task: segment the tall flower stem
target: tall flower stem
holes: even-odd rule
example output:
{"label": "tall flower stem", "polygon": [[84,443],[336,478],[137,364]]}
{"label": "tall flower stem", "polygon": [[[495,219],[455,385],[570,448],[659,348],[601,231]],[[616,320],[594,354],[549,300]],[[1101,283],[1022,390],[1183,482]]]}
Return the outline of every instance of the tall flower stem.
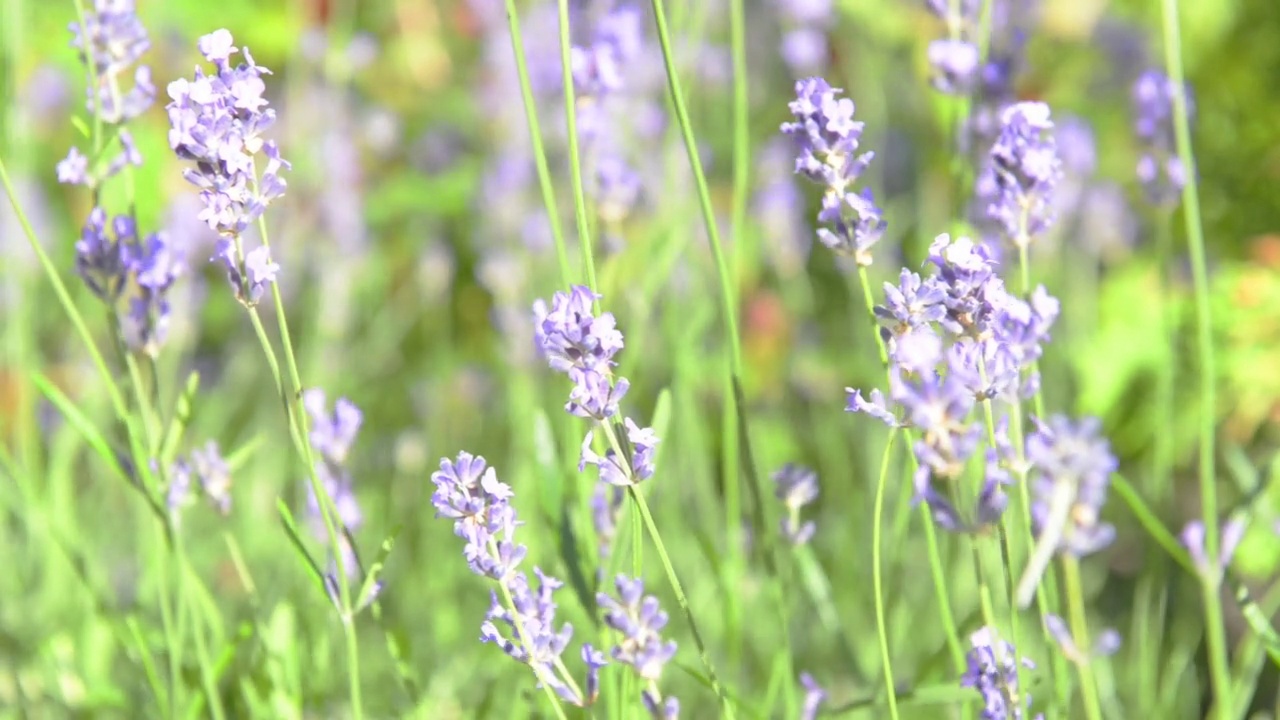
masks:
{"label": "tall flower stem", "polygon": [[557,259],[563,284],[567,286],[572,283],[572,276],[565,239],[560,221],[557,203],[542,138],[535,100],[533,96],[526,62],[526,58],[515,0],[505,0],[509,30],[536,169],[542,196],[555,244]]}
{"label": "tall flower stem", "polygon": [[[291,389],[287,392],[281,380],[275,354],[263,328],[256,308],[249,308],[250,318],[273,372],[285,406],[286,418],[296,445],[307,468],[308,478],[326,529],[326,534],[335,562],[344,639],[347,653],[348,687],[352,716],[356,720],[363,718],[360,678],[359,648],[354,615],[350,582],[341,547],[343,541],[337,529],[337,512],[334,502],[319,480],[310,443],[307,413],[301,406],[303,389],[290,335],[282,296],[278,283],[272,282],[271,288]],[[263,247],[270,248],[265,216],[258,217],[258,226]]]}
{"label": "tall flower stem", "polygon": [[1211,682],[1220,717],[1227,718],[1234,707],[1222,608],[1219,592],[1222,577],[1215,468],[1216,370],[1205,246],[1199,203],[1197,169],[1189,130],[1189,116],[1184,69],[1182,63],[1177,0],[1162,0],[1163,31],[1167,72],[1172,84],[1173,118],[1177,151],[1186,176],[1186,182],[1182,190],[1182,204],[1193,278],[1197,323],[1197,349],[1200,377],[1199,471],[1202,518],[1205,534],[1205,552],[1208,570],[1200,574],[1205,617]]}
{"label": "tall flower stem", "polygon": [[1158,211],[1155,232],[1155,244],[1157,287],[1156,299],[1168,361],[1159,363],[1157,367],[1153,432],[1152,472],[1146,489],[1149,496],[1159,502],[1170,490],[1174,460],[1173,425],[1177,353],[1174,348],[1177,338],[1177,324],[1170,297],[1172,290],[1169,275],[1169,261],[1172,251],[1171,213],[1163,208]]}
{"label": "tall flower stem", "polygon": [[873,581],[876,619],[889,715],[892,720],[896,720],[898,716],[896,687],[893,678],[891,658],[886,627],[883,590],[881,546],[882,538],[882,516],[887,479],[894,441],[897,435],[896,429],[891,431],[883,453],[883,458],[875,495],[872,536],[873,552]]}
{"label": "tall flower stem", "polygon": [[[1086,620],[1078,558],[1064,553],[1061,557],[1065,589],[1069,607],[1069,621],[1074,644],[1083,651],[1089,647],[1091,642]],[[1096,682],[1089,664],[1084,658],[1076,662],[1080,678],[1086,716],[1090,720],[1102,720],[1101,706]]]}
{"label": "tall flower stem", "polygon": [[593,292],[599,293],[594,263],[593,250],[586,204],[576,119],[576,102],[571,61],[571,43],[568,0],[558,0],[558,14],[560,49],[570,171],[574,198],[575,220],[588,286]]}
{"label": "tall flower stem", "polygon": [[634,484],[628,487],[629,493],[639,511],[657,552],[676,599],[685,615],[709,681],[722,706],[722,717],[732,720],[735,716],[732,705],[724,691],[714,667],[710,659],[707,647],[700,633],[689,602],[681,584],[643,494]]}

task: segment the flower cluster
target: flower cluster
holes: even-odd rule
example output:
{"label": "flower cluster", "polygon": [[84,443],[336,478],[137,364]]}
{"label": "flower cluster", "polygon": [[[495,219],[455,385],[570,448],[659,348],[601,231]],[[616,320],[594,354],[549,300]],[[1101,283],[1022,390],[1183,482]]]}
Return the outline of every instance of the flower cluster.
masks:
{"label": "flower cluster", "polygon": [[645,597],[643,580],[618,575],[615,581],[617,599],[605,593],[598,593],[597,600],[603,613],[604,624],[621,634],[618,644],[612,648],[612,659],[630,667],[645,685],[642,691],[642,700],[646,709],[655,720],[675,720],[679,714],[679,701],[673,696],[663,697],[658,686],[664,666],[674,657],[677,649],[676,642],[662,639],[661,632],[668,622],[668,616],[660,607],[658,599],[651,595]]}
{"label": "flower cluster", "polygon": [[[273,281],[278,267],[271,262],[264,246],[244,255],[239,236],[261,216],[269,204],[284,194],[286,184],[280,173],[290,165],[281,158],[277,145],[261,136],[275,122],[275,113],[262,95],[266,88],[262,77],[270,71],[255,63],[247,48],[235,48],[231,33],[224,29],[199,38],[198,47],[206,60],[214,64],[215,73],[207,75],[197,66],[193,80],[178,79],[167,86],[171,101],[167,106],[170,125],[169,144],[180,158],[194,162],[194,167],[184,170],[184,177],[199,189],[204,208],[198,217],[221,235],[216,258],[226,266],[228,277],[240,301],[255,303],[265,285]],[[261,176],[257,173],[256,158],[260,152],[267,160]],[[233,67],[230,57],[240,51],[244,61]]]}
{"label": "flower cluster", "polygon": [[633,485],[651,477],[654,471],[654,456],[659,439],[652,428],[642,427],[628,417],[618,422],[619,404],[631,385],[626,378],[613,376],[614,356],[623,348],[623,338],[611,313],[593,314],[593,302],[601,297],[585,286],[574,286],[569,293],[558,292],[553,297],[550,307],[542,300],[535,302],[535,343],[552,368],[566,374],[575,383],[565,408],[572,415],[596,421],[611,439],[611,446],[602,456],[592,450],[593,432],[589,430],[583,441],[579,468],[595,465],[602,481],[615,486]]}
{"label": "flower cluster", "polygon": [[120,77],[150,49],[150,41],[146,30],[137,15],[134,0],[94,0],[93,8],[84,10],[83,24],[72,22],[69,27],[73,35],[71,46],[79,51],[81,60],[91,72],[92,84],[87,90],[87,108],[105,123],[118,125],[141,114],[153,103],[156,93],[149,66],[141,65],[134,70],[134,87],[122,94]]}
{"label": "flower cluster", "polygon": [[986,720],[1023,720],[1032,697],[1020,695],[1018,681],[1018,662],[1028,668],[1035,668],[1034,663],[1023,657],[1020,661],[1012,644],[1001,639],[992,627],[984,627],[970,635],[971,649],[966,657],[968,666],[960,681],[961,686],[975,689],[982,697],[983,707],[980,717]]}
{"label": "flower cluster", "polygon": [[1243,518],[1235,517],[1222,524],[1221,531],[1219,553],[1216,568],[1212,567],[1206,548],[1206,530],[1202,520],[1193,520],[1187,523],[1180,534],[1179,538],[1191,557],[1192,561],[1199,572],[1208,576],[1215,572],[1220,576],[1230,564],[1238,545],[1243,539],[1247,526]]}
{"label": "flower cluster", "polygon": [[783,30],[780,54],[793,73],[799,76],[811,74],[820,70],[827,64],[828,48],[827,33],[834,20],[832,0],[775,0]]}
{"label": "flower cluster", "polygon": [[166,495],[167,504],[176,521],[182,509],[191,503],[193,483],[198,485],[203,495],[208,498],[218,511],[224,515],[230,512],[232,500],[231,493],[231,469],[223,458],[216,441],[208,441],[204,447],[192,450],[186,458],[179,458],[169,470],[169,485]]}
{"label": "flower cluster", "polygon": [[91,291],[104,302],[113,307],[131,284],[137,287],[137,293],[129,298],[129,308],[122,318],[124,337],[129,347],[155,357],[167,338],[171,311],[167,296],[169,290],[186,267],[176,254],[165,233],[159,231],[140,239],[133,217],[125,215],[115,216],[108,227],[106,213],[100,208],[93,208],[81,232],[81,238],[76,244],[76,271]]}
{"label": "flower cluster", "polygon": [[953,95],[966,95],[972,90],[979,76],[980,55],[976,44],[971,38],[978,30],[980,3],[976,0],[962,0],[955,4],[948,0],[927,0],[926,8],[945,23],[947,30],[947,37],[931,41],[927,51],[928,60],[932,70],[932,84],[938,91]]}
{"label": "flower cluster", "polygon": [[1006,235],[1017,247],[1024,247],[1050,226],[1054,219],[1052,211],[1053,192],[1062,174],[1062,164],[1058,154],[1048,105],[1037,102],[1021,102],[1008,107],[1002,112],[1000,134],[991,149],[989,169],[995,190],[987,208],[990,217],[998,222]]}
{"label": "flower cluster", "polygon": [[[465,541],[464,555],[472,572],[497,582],[503,592],[491,592],[491,604],[482,627],[481,640],[499,645],[508,656],[530,667],[538,681],[551,687],[566,700],[580,706],[594,702],[598,685],[598,674],[605,661],[589,643],[582,647],[582,658],[587,667],[586,694],[563,671],[562,654],[572,639],[573,629],[569,623],[557,624],[554,594],[564,583],[534,567],[539,586],[535,590],[519,566],[527,554],[527,547],[515,542],[515,532],[520,523],[511,501],[513,493],[509,486],[499,481],[495,470],[482,458],[462,451],[455,460],[442,459],[439,470],[431,476],[436,489],[431,498],[437,517],[453,519],[455,534]],[[498,629],[500,625],[507,627],[506,633]]]}
{"label": "flower cluster", "polygon": [[1106,439],[1099,435],[1100,423],[1095,417],[1076,422],[1057,414],[1046,421],[1036,420],[1036,429],[1026,439],[1026,456],[1031,468],[1033,501],[1031,509],[1033,528],[1038,538],[1057,538],[1055,546],[1058,551],[1080,557],[1099,551],[1111,543],[1115,535],[1114,526],[1100,521],[1101,508],[1105,502],[1111,474],[1117,469],[1117,462]]}
{"label": "flower cluster", "polygon": [[775,493],[777,498],[782,501],[787,510],[787,514],[781,521],[781,534],[793,545],[801,545],[808,542],[816,530],[816,524],[812,521],[800,522],[800,510],[817,499],[819,492],[817,474],[811,469],[792,464],[787,464],[775,473],[772,478],[776,486]]}
{"label": "flower cluster", "polygon": [[[1170,207],[1177,203],[1186,180],[1186,169],[1177,153],[1173,123],[1173,98],[1178,89],[1175,83],[1163,73],[1153,70],[1139,76],[1132,89],[1135,134],[1142,149],[1136,172],[1151,203]],[[1183,87],[1189,114],[1193,108],[1189,90]]]}
{"label": "flower cluster", "polygon": [[[346,466],[347,456],[363,422],[361,411],[346,398],[337,398],[332,413],[328,409],[324,390],[312,387],[303,393],[302,402],[310,422],[309,442],[318,456],[315,462],[316,476],[326,496],[325,502],[337,514],[331,518],[335,526],[342,567],[347,580],[359,580],[364,573],[350,538],[363,524],[364,517],[355,494],[353,480]],[[312,534],[321,541],[329,540],[323,509],[309,481],[306,485],[308,500],[306,518]],[[330,547],[325,579],[332,601],[340,607],[338,571],[338,558]],[[381,588],[379,582],[365,604],[374,599]]]}
{"label": "flower cluster", "polygon": [[794,139],[797,149],[796,172],[823,187],[824,193],[817,221],[824,226],[818,230],[818,238],[827,247],[838,254],[853,257],[860,266],[872,265],[871,249],[880,239],[887,225],[868,188],[857,194],[852,187],[874,156],[872,152],[857,154],[864,123],[853,120],[855,107],[851,99],[839,97],[843,91],[832,87],[823,79],[815,77],[796,82],[796,99],[788,104],[795,121],[781,125],[782,132]]}
{"label": "flower cluster", "polygon": [[[912,449],[919,463],[915,478],[916,499],[929,502],[936,521],[946,529],[972,531],[999,520],[1007,500],[1000,486],[1011,481],[1005,469],[1013,453],[1003,432],[997,433],[997,445],[979,457],[983,434],[982,422],[972,416],[979,403],[993,401],[1014,403],[1033,394],[1039,383],[1034,368],[1060,309],[1057,302],[1040,286],[1026,302],[1006,290],[989,249],[970,240],[942,234],[933,243],[928,254],[933,273],[925,278],[904,268],[897,285],[885,283],[885,303],[874,308],[890,357],[889,398],[874,389],[865,399],[861,391],[850,388],[847,410],[871,415],[894,427],[911,427],[922,433]],[[954,487],[974,457],[985,463],[985,482],[979,491],[973,520],[965,520],[953,503]]]}

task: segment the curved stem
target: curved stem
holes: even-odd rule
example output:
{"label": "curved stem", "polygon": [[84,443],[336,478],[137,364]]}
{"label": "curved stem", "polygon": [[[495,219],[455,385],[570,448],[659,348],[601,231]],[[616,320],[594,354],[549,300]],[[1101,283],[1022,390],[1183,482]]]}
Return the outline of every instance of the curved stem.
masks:
{"label": "curved stem", "polygon": [[886,624],[883,592],[881,547],[882,535],[882,515],[887,478],[894,441],[897,435],[896,429],[891,431],[884,450],[881,469],[875,494],[872,536],[873,552],[873,581],[876,619],[889,715],[894,720],[898,718],[896,687],[894,683]]}
{"label": "curved stem", "polygon": [[1185,79],[1182,62],[1177,0],[1162,0],[1162,9],[1166,67],[1172,86],[1173,121],[1178,155],[1187,180],[1181,192],[1193,279],[1197,322],[1197,350],[1200,374],[1199,476],[1207,571],[1200,574],[1205,617],[1211,681],[1220,717],[1228,717],[1234,705],[1219,587],[1221,583],[1220,534],[1215,469],[1216,387],[1216,367],[1205,248],[1198,194],[1198,172],[1191,141]]}

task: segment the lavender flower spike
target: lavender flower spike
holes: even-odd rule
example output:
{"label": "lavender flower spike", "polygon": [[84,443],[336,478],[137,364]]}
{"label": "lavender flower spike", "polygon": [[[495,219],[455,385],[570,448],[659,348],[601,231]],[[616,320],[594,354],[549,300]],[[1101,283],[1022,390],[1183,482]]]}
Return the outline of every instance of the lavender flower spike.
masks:
{"label": "lavender flower spike", "polygon": [[822,78],[814,77],[796,81],[796,99],[788,104],[795,121],[781,125],[781,131],[795,140],[797,151],[796,172],[825,188],[818,220],[828,227],[818,231],[819,240],[833,252],[853,257],[860,266],[872,265],[871,249],[879,240],[887,225],[869,190],[856,193],[851,188],[875,155],[871,152],[857,154],[864,123],[853,120],[855,107],[851,99],[838,97],[843,91],[832,87]]}
{"label": "lavender flower spike", "polygon": [[[1173,98],[1178,89],[1171,79],[1161,72],[1153,70],[1144,73],[1135,81],[1132,91],[1135,133],[1141,147],[1141,154],[1137,167],[1137,175],[1152,204],[1170,207],[1177,203],[1186,180],[1186,169],[1177,153],[1173,125]],[[1189,89],[1184,86],[1189,114],[1192,108]]]}
{"label": "lavender flower spike", "polygon": [[1110,544],[1115,534],[1114,526],[1100,521],[1101,506],[1105,503],[1110,476],[1118,466],[1106,439],[1099,437],[1100,423],[1096,418],[1088,418],[1076,423],[1059,414],[1044,422],[1036,419],[1037,429],[1027,437],[1026,452],[1032,471],[1032,523],[1038,541],[1016,592],[1021,607],[1029,606],[1042,573],[1055,553],[1068,553],[1079,557],[1098,551]]}
{"label": "lavender flower spike", "polygon": [[969,666],[959,682],[961,686],[975,689],[983,698],[983,707],[980,717],[986,720],[1022,720],[1030,703],[1030,696],[1021,696],[1017,679],[1017,663],[1029,668],[1035,667],[1031,661],[1024,658],[1019,661],[1013,646],[1000,638],[993,628],[983,627],[971,635],[972,648],[966,657]]}
{"label": "lavender flower spike", "polygon": [[156,93],[148,66],[140,66],[135,70],[134,87],[122,94],[120,76],[150,49],[150,41],[145,28],[137,16],[133,0],[94,0],[92,9],[85,9],[83,25],[73,22],[69,28],[74,35],[71,45],[80,51],[82,62],[91,63],[92,85],[88,90],[87,111],[99,114],[104,122],[116,125],[138,116],[152,104]]}
{"label": "lavender flower spike", "polygon": [[1002,113],[1000,135],[991,149],[990,158],[997,193],[988,206],[988,214],[1001,224],[1008,237],[1019,247],[1024,247],[1050,226],[1053,220],[1051,208],[1052,194],[1063,172],[1052,131],[1053,126],[1048,105],[1037,102],[1021,102],[1006,108]]}
{"label": "lavender flower spike", "polygon": [[[178,156],[195,164],[183,172],[186,179],[199,189],[204,208],[197,217],[233,243],[220,246],[215,259],[222,261],[239,299],[247,304],[255,303],[263,285],[272,282],[277,269],[262,250],[244,254],[239,242],[240,235],[261,216],[269,204],[283,195],[287,184],[279,173],[291,166],[280,155],[276,143],[261,136],[275,122],[275,113],[262,95],[266,88],[262,77],[271,72],[255,63],[247,48],[235,48],[231,34],[225,28],[200,38],[198,46],[205,58],[214,65],[214,74],[207,74],[197,66],[193,80],[178,79],[167,86],[171,102],[167,105],[170,127],[169,144]],[[233,68],[230,57],[240,51],[244,61]],[[267,160],[260,176],[256,169],[259,154]]]}
{"label": "lavender flower spike", "polygon": [[620,575],[615,580],[617,599],[605,593],[599,593],[597,598],[606,625],[621,634],[618,644],[612,650],[612,656],[618,662],[631,667],[635,673],[646,685],[642,690],[642,700],[651,717],[657,720],[673,720],[678,717],[679,705],[675,697],[663,697],[658,688],[663,668],[675,655],[678,645],[673,641],[664,641],[660,634],[668,621],[668,616],[660,607],[657,597],[643,595],[644,589],[643,581]]}
{"label": "lavender flower spike", "polygon": [[496,581],[503,592],[492,591],[490,606],[481,627],[481,642],[497,644],[508,656],[530,667],[539,683],[546,685],[567,701],[581,707],[594,702],[598,689],[598,672],[606,663],[602,655],[589,645],[583,645],[582,656],[587,668],[586,694],[563,672],[561,656],[572,638],[573,630],[569,623],[557,625],[554,593],[563,586],[562,582],[534,567],[539,586],[534,589],[525,573],[517,567],[527,554],[527,547],[514,543],[514,533],[519,524],[514,507],[510,503],[513,493],[510,487],[499,481],[495,470],[482,458],[462,451],[455,459],[442,459],[439,470],[431,476],[436,489],[431,499],[439,517],[453,519],[455,534],[466,541],[464,555],[472,572]]}

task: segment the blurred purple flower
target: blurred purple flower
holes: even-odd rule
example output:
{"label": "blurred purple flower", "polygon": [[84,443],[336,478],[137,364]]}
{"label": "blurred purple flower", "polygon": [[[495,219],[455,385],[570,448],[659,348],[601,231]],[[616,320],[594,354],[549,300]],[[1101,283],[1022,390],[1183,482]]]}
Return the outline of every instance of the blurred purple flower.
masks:
{"label": "blurred purple flower", "polygon": [[971,649],[966,657],[968,666],[960,681],[962,687],[973,688],[982,696],[983,708],[979,716],[985,720],[1022,720],[1031,701],[1030,695],[1023,696],[1018,685],[1017,668],[1018,662],[1028,668],[1034,668],[1035,664],[1025,658],[1019,660],[1013,645],[1001,639],[993,627],[983,627],[971,635]]}
{"label": "blurred purple flower", "polygon": [[1110,628],[1104,629],[1094,641],[1090,648],[1082,649],[1077,646],[1071,633],[1063,619],[1057,615],[1049,614],[1044,617],[1045,626],[1067,659],[1079,665],[1086,664],[1095,658],[1107,657],[1118,651],[1121,645],[1121,636],[1117,630]]}
{"label": "blurred purple flower", "polygon": [[80,60],[90,67],[93,82],[88,90],[87,110],[100,116],[104,122],[115,125],[136,117],[146,110],[154,101],[156,90],[151,81],[150,69],[146,66],[135,68],[134,86],[122,95],[119,77],[150,49],[150,41],[145,28],[137,16],[133,0],[94,0],[93,8],[84,10],[83,26],[78,22],[71,23],[69,28],[73,35],[71,46],[80,51]]}
{"label": "blurred purple flower", "polygon": [[201,448],[193,449],[187,457],[178,459],[169,470],[170,485],[166,493],[168,508],[177,520],[182,509],[191,502],[192,480],[198,483],[202,492],[222,515],[230,514],[232,500],[230,467],[222,457],[217,442],[210,440]]}
{"label": "blurred purple flower", "polygon": [[[1181,191],[1187,180],[1187,173],[1177,152],[1173,120],[1173,98],[1178,89],[1171,79],[1159,71],[1150,70],[1139,76],[1132,89],[1135,133],[1140,147],[1140,156],[1137,168],[1137,175],[1152,204],[1171,207],[1178,203]],[[1189,116],[1195,114],[1189,87],[1183,86]]]}
{"label": "blurred purple flower", "polygon": [[827,699],[827,693],[808,672],[804,672],[799,675],[800,682],[804,689],[804,696],[799,720],[815,720],[821,706]]}
{"label": "blurred purple flower", "polygon": [[1206,531],[1202,520],[1192,520],[1187,523],[1180,534],[1180,540],[1189,553],[1197,569],[1203,574],[1207,576],[1216,571],[1220,578],[1230,564],[1247,528],[1246,524],[1242,518],[1232,518],[1221,526],[1219,554],[1216,566],[1211,568],[1206,549]]}
{"label": "blurred purple flower", "polygon": [[1046,421],[1036,420],[1036,429],[1026,440],[1026,454],[1032,468],[1032,521],[1037,536],[1058,537],[1057,550],[1079,557],[1099,551],[1111,543],[1115,534],[1114,526],[1100,521],[1101,508],[1105,502],[1111,475],[1118,466],[1106,439],[1099,436],[1101,424],[1095,417],[1076,422],[1057,414]]}
{"label": "blurred purple flower", "polygon": [[819,492],[818,478],[816,472],[808,468],[788,463],[772,475],[776,486],[775,495],[785,506],[787,514],[781,521],[781,532],[783,537],[794,546],[803,545],[811,539],[816,529],[816,524],[812,521],[800,522],[800,511],[817,499]]}
{"label": "blurred purple flower", "polygon": [[171,314],[171,308],[167,295],[173,284],[185,271],[185,264],[175,252],[165,233],[160,232],[151,235],[136,247],[130,258],[130,269],[139,289],[138,294],[130,299],[129,310],[123,321],[123,329],[126,342],[131,348],[145,353],[155,358],[167,338]]}
{"label": "blurred purple flower", "polygon": [[76,244],[76,271],[93,293],[105,302],[112,304],[119,299],[127,282],[131,263],[131,248],[137,241],[137,232],[132,218],[124,215],[114,217],[108,230],[106,213],[99,207],[94,207],[81,231],[81,239]]}
{"label": "blurred purple flower", "polygon": [[663,697],[657,689],[664,667],[676,654],[677,646],[675,642],[662,639],[661,633],[668,621],[668,616],[660,607],[658,599],[651,595],[645,597],[643,580],[618,574],[615,583],[617,599],[603,592],[596,595],[605,624],[620,634],[618,644],[613,647],[611,653],[614,660],[630,667],[646,686],[642,691],[642,701],[653,718],[675,718],[678,714],[678,701],[673,697]]}
{"label": "blurred purple flower", "polygon": [[1051,206],[1054,190],[1062,174],[1062,163],[1058,156],[1056,142],[1050,132],[1053,128],[1048,104],[1022,101],[1005,109],[1001,117],[1001,132],[990,153],[991,164],[996,194],[988,206],[988,213],[1001,224],[1007,237],[1017,246],[1024,247],[1053,223]]}

